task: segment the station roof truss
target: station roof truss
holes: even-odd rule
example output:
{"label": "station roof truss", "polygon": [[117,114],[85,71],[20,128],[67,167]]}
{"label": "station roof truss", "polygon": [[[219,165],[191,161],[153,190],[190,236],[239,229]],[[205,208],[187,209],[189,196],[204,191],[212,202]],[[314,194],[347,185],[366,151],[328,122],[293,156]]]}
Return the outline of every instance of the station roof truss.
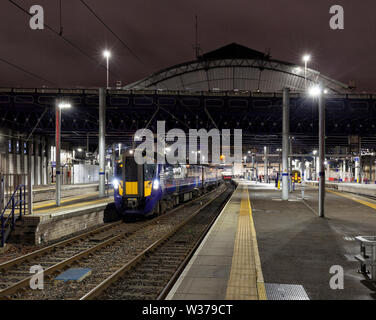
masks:
{"label": "station roof truss", "polygon": [[[258,92],[277,92],[283,90],[284,87],[288,87],[294,91],[304,91],[306,87],[304,68],[295,64],[273,59],[268,55],[235,43],[233,43],[200,56],[197,60],[187,62],[170,67],[157,72],[141,80],[126,86],[125,89],[181,90],[200,91],[223,91],[234,90]],[[351,93],[351,87],[323,75],[318,71],[307,68],[307,86],[311,86],[319,81],[329,91],[333,93]]]}
{"label": "station roof truss", "polygon": [[[190,129],[243,129],[243,145],[248,146],[266,145],[277,147],[281,147],[282,119],[282,96],[281,92],[273,93],[239,92],[198,92],[147,90],[107,90],[106,105],[106,134],[108,143],[130,140],[136,131],[143,128],[150,122],[149,129],[156,133],[156,120],[166,120],[166,129],[180,128],[187,132]],[[98,136],[98,89],[20,89],[2,88],[0,92],[0,127],[23,133],[27,135],[35,128],[34,134],[53,136],[55,131],[55,106],[58,99],[68,100],[72,105],[71,109],[62,111],[62,132],[64,140],[85,144],[87,135]],[[376,95],[364,94],[328,94],[326,98],[326,131],[328,148],[348,145],[348,135],[361,135],[363,147],[376,149]],[[309,149],[317,144],[318,126],[318,114],[317,101],[300,93],[291,93],[290,106],[290,131],[295,140],[294,145]]]}

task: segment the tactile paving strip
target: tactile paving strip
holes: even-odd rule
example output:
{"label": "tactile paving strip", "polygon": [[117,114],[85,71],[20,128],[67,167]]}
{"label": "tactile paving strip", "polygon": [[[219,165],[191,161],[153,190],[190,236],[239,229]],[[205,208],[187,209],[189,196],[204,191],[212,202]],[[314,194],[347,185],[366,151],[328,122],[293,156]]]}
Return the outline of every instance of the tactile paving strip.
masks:
{"label": "tactile paving strip", "polygon": [[228,282],[226,296],[226,300],[258,300],[256,266],[254,254],[254,250],[252,240],[252,230],[250,222],[248,202],[248,194],[247,189],[242,189],[242,191],[238,191],[242,197],[238,222],[237,232],[235,240],[233,257],[230,275]]}
{"label": "tactile paving strip", "polygon": [[299,285],[279,284],[275,284],[265,283],[265,287],[268,300],[309,300],[309,298],[303,286]]}

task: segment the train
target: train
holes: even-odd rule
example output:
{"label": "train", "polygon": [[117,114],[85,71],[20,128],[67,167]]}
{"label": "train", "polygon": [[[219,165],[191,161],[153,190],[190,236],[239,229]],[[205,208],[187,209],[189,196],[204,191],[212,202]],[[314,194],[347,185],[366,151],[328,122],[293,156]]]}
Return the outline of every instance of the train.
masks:
{"label": "train", "polygon": [[145,217],[153,215],[159,215],[176,206],[199,196],[219,186],[223,182],[221,171],[219,168],[207,165],[173,164],[137,164],[132,153],[122,153],[121,159],[117,161],[115,168],[115,173],[113,182],[114,190],[114,200],[117,211],[123,216],[134,217]]}

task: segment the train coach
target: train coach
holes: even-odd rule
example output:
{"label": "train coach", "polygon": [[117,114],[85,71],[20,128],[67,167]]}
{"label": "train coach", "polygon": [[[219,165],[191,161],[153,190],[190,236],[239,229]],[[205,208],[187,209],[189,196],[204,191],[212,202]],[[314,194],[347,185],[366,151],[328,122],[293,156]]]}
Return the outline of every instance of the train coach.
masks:
{"label": "train coach", "polygon": [[169,209],[203,194],[212,189],[216,188],[222,181],[221,169],[207,165],[169,164],[146,164],[140,165],[136,163],[133,155],[129,153],[123,153],[121,159],[116,163],[115,177],[113,182],[114,188],[114,200],[117,210],[124,216],[142,216],[159,215],[164,213]]}

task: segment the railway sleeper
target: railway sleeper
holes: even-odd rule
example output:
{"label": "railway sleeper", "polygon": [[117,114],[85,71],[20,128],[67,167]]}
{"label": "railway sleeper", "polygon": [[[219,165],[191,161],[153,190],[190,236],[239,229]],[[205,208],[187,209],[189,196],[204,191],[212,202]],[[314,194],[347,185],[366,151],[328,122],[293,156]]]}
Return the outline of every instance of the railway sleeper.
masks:
{"label": "railway sleeper", "polygon": [[137,270],[141,273],[151,273],[155,274],[157,272],[161,274],[168,274],[174,271],[175,269],[174,267],[168,268],[164,267],[160,269],[156,270],[153,268],[151,268],[143,267]]}
{"label": "railway sleeper", "polygon": [[145,263],[143,266],[143,268],[153,268],[159,270],[159,267],[160,269],[162,264],[165,271],[166,270],[170,270],[176,266],[178,266],[181,262],[184,259],[179,259],[181,260],[177,260],[171,261],[171,260],[159,262],[155,262],[151,261],[150,263]]}
{"label": "railway sleeper", "polygon": [[[132,279],[134,278],[126,280],[126,284],[129,286],[134,286],[147,284],[145,285],[150,286],[159,286],[159,287],[163,286],[165,282],[164,280],[157,279],[151,280],[153,279]],[[123,280],[122,282],[124,282]]]}
{"label": "railway sleeper", "polygon": [[163,288],[163,284],[162,286],[146,285],[132,285],[126,284],[123,286],[121,286],[121,290],[125,290],[126,289],[130,291],[134,291],[144,293],[142,292],[148,291],[149,295],[152,292],[159,293]]}
{"label": "railway sleeper", "polygon": [[182,252],[178,251],[165,251],[161,252],[158,252],[158,257],[153,257],[151,256],[148,258],[156,260],[159,259],[161,260],[166,258],[167,257],[175,257],[180,256],[180,255],[185,253],[187,251]]}
{"label": "railway sleeper", "polygon": [[113,295],[108,298],[110,299],[114,299],[133,300],[153,300],[155,299],[155,295],[153,294],[145,294],[141,296],[137,294],[128,293],[124,294],[114,293]]}

